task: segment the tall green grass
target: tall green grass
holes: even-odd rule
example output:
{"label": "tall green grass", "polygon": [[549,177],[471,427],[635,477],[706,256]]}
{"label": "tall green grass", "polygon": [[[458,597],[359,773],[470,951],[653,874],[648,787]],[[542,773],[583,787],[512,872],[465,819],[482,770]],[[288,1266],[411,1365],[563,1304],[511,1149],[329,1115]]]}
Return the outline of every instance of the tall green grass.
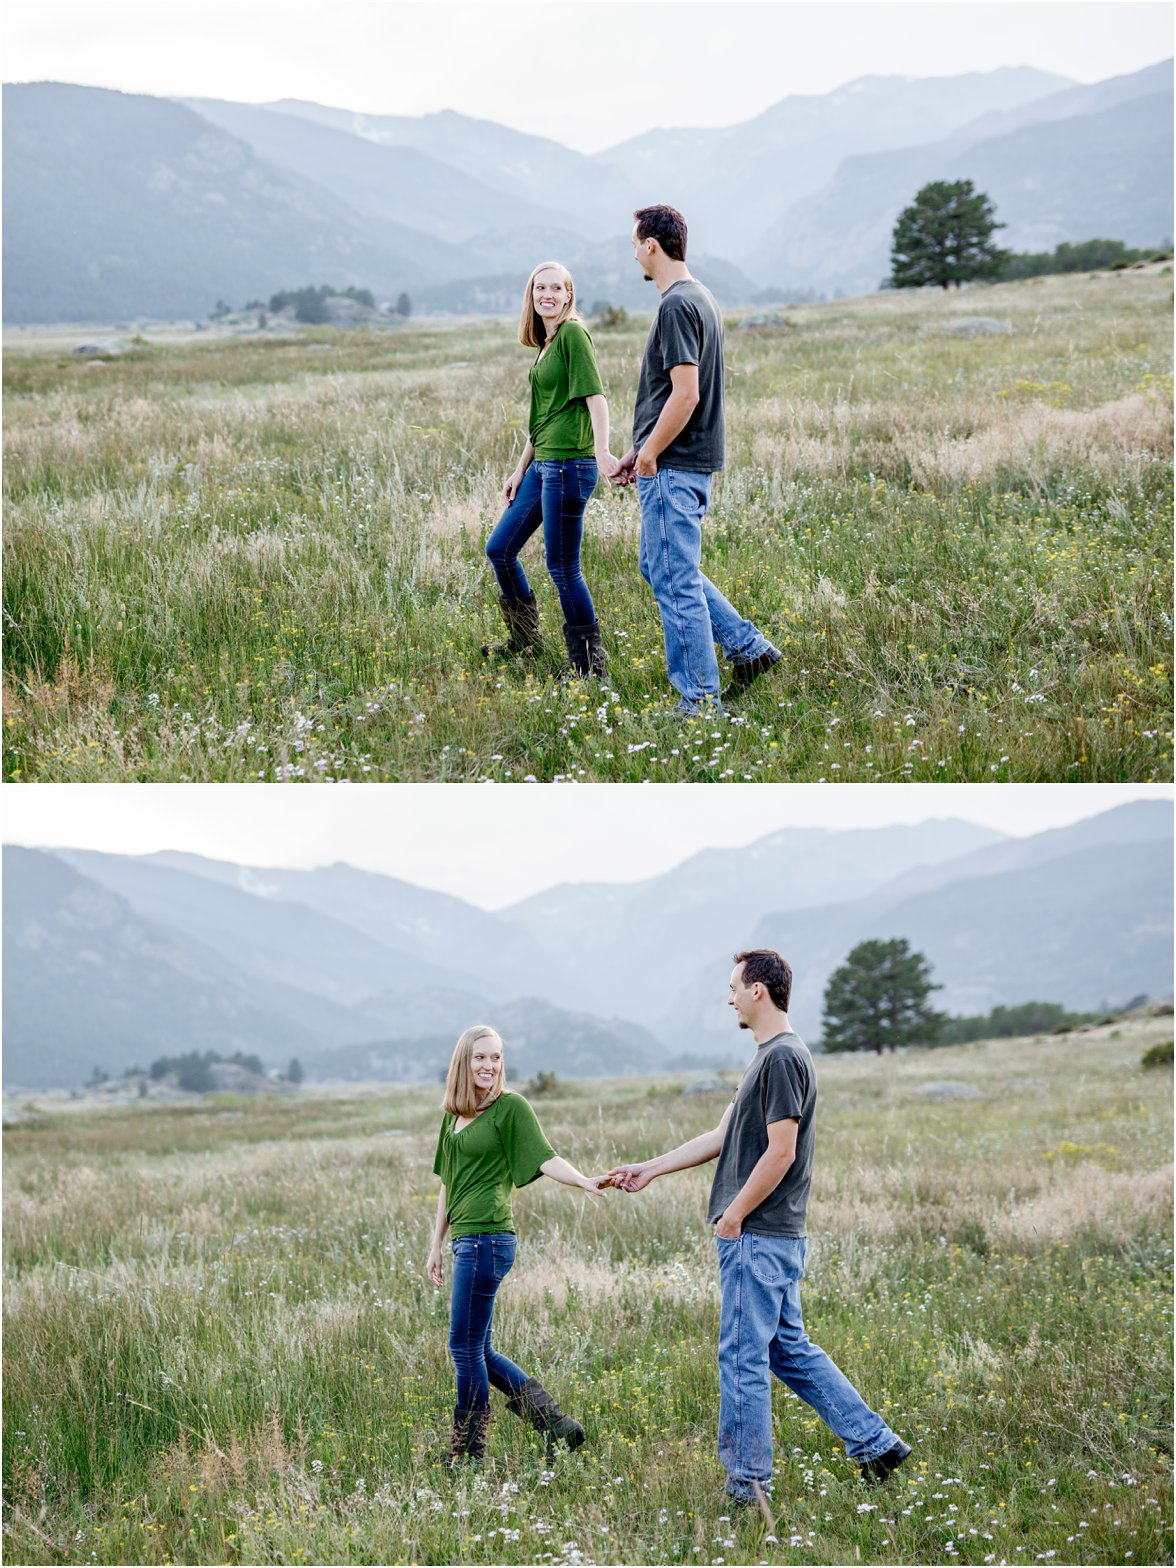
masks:
{"label": "tall green grass", "polygon": [[[602,488],[589,506],[584,560],[611,659],[607,682],[561,684],[560,618],[537,539],[525,555],[543,610],[550,655],[526,669],[487,666],[477,649],[498,630],[494,584],[482,551],[523,434],[526,357],[505,324],[413,324],[400,331],[158,342],[97,365],[23,342],[5,356],[6,776],[17,780],[403,780],[1166,779],[1171,777],[1171,280],[1121,275],[1034,280],[949,298],[898,295],[794,309],[781,330],[728,333],[728,464],[705,529],[704,568],[785,652],[783,664],[716,724],[664,724],[669,690],[657,610],[638,574],[635,496]],[[595,334],[622,450],[645,324]],[[1012,335],[968,338],[950,331],[952,320],[980,308],[1012,323]]]}
{"label": "tall green grass", "polygon": [[[26,1108],[5,1136],[5,1560],[18,1563],[293,1563],[1154,1563],[1171,1560],[1171,1083],[1139,1062],[1168,1019],[1077,1036],[987,1043],[895,1058],[824,1059],[806,1303],[806,1326],[916,1450],[886,1489],[866,1492],[831,1432],[779,1386],[775,1392],[775,1526],[725,1507],[715,1452],[718,1285],[704,1214],[709,1169],[669,1177],[638,1197],[575,1195],[545,1180],[515,1196],[520,1259],[498,1298],[496,1341],[585,1422],[589,1443],[547,1465],[541,1441],[496,1403],[487,1465],[448,1474],[437,1466],[453,1404],[445,1302],[422,1274],[437,1189],[431,1170],[439,1089],[249,1101],[222,1097],[184,1107],[65,1112]],[[658,1151],[717,1122],[725,1096],[683,1097],[680,1078],[571,1084],[534,1103],[555,1146],[586,1170]],[[929,1099],[927,1085],[949,1078],[980,1090],[979,1099]]]}

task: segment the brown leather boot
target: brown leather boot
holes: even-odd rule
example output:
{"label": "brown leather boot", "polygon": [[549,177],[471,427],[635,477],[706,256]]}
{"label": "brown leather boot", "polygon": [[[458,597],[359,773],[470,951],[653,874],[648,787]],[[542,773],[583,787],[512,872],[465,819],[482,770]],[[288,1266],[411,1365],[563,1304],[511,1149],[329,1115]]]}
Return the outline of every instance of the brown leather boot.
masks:
{"label": "brown leather boot", "polygon": [[510,636],[505,641],[494,644],[487,643],[481,646],[481,654],[486,657],[505,657],[510,658],[532,656],[542,651],[542,644],[539,613],[535,597],[532,592],[527,598],[515,600],[500,595],[499,605]]}
{"label": "brown leather boot", "polygon": [[565,643],[571,668],[570,673],[572,677],[603,677],[606,669],[606,657],[602,641],[599,622],[595,621],[589,624],[574,626],[566,623],[563,628]]}
{"label": "brown leather boot", "polygon": [[441,1457],[444,1468],[452,1469],[462,1457],[467,1457],[473,1462],[478,1463],[485,1457],[490,1417],[490,1409],[486,1408],[454,1409],[449,1451]]}
{"label": "brown leather boot", "polygon": [[563,1413],[550,1393],[533,1378],[528,1378],[522,1387],[507,1399],[507,1408],[546,1436],[549,1452],[558,1439],[563,1439],[571,1450],[577,1448],[586,1441],[585,1430],[579,1422]]}

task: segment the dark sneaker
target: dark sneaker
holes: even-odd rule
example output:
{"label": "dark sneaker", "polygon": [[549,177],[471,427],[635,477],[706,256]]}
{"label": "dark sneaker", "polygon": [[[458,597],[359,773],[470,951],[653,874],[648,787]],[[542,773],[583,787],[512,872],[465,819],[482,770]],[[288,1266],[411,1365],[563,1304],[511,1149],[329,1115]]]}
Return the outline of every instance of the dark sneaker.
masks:
{"label": "dark sneaker", "polygon": [[881,1484],[912,1453],[911,1447],[899,1438],[889,1449],[877,1456],[860,1462],[861,1478],[868,1484]]}
{"label": "dark sneaker", "polygon": [[733,663],[730,682],[722,693],[723,700],[731,700],[737,697],[756,680],[769,671],[781,661],[782,655],[779,650],[770,644],[763,652],[752,659]]}

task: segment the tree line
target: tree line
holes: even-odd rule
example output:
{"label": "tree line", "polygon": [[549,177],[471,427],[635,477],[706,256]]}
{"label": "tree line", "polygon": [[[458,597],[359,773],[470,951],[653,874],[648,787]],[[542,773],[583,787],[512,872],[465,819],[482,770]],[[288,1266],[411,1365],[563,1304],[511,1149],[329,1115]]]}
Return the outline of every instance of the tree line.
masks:
{"label": "tree line", "polygon": [[[825,990],[822,1049],[829,1052],[861,1050],[891,1051],[912,1046],[947,1046],[978,1040],[1064,1032],[1100,1018],[1100,1014],[1068,1011],[1058,1003],[1033,1000],[1011,1006],[997,1005],[988,1015],[954,1016],[936,1011],[930,1004],[931,992],[942,988],[931,980],[930,967],[924,954],[912,951],[906,939],[870,940],[859,943],[830,977]],[[1125,1004],[1124,1011],[1143,1005],[1147,996],[1137,996]]]}
{"label": "tree line", "polygon": [[1006,226],[996,220],[993,202],[968,179],[953,182],[937,181],[925,185],[899,216],[892,235],[891,272],[884,286],[895,288],[937,286],[943,289],[974,281],[1007,281],[1048,274],[1126,267],[1142,260],[1170,260],[1171,250],[1159,255],[1150,250],[1132,250],[1119,240],[1093,239],[1075,244],[1063,242],[1053,252],[1015,253],[1000,249],[994,242],[995,231]]}
{"label": "tree line", "polygon": [[[259,326],[265,326],[265,311],[276,313],[291,308],[296,320],[304,324],[326,324],[330,318],[329,302],[336,298],[350,299],[369,309],[378,309],[372,290],[351,285],[344,288],[322,284],[277,291],[266,302],[258,298],[247,301],[240,309],[259,312]],[[403,318],[410,316],[413,308],[410,296],[403,290],[389,309],[391,313]],[[214,321],[233,313],[233,307],[219,298],[209,317]]]}

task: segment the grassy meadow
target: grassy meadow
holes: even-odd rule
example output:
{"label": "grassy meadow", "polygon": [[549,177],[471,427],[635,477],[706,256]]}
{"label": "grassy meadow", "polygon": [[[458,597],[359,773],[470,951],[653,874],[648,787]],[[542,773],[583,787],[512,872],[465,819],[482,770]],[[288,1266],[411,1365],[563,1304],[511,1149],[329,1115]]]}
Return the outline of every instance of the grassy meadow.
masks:
{"label": "grassy meadow", "polygon": [[[703,1214],[709,1169],[667,1177],[642,1195],[587,1197],[544,1180],[516,1195],[520,1259],[498,1298],[496,1341],[585,1422],[589,1443],[546,1466],[541,1440],[497,1405],[486,1466],[448,1474],[435,1463],[452,1407],[445,1299],[422,1274],[437,1189],[431,1170],[440,1090],[305,1091],[297,1100],[216,1098],[175,1108],[57,1111],[26,1103],[11,1108],[5,1139],[4,1560],[16,1563],[782,1563],[1153,1564],[1172,1560],[1172,1084],[1170,1070],[1143,1071],[1142,1051],[1171,1032],[1171,1019],[1128,1020],[1083,1034],[986,1043],[897,1057],[824,1059],[806,1302],[807,1327],[916,1450],[885,1490],[866,1490],[829,1430],[777,1385],[774,1522],[724,1507],[716,1453],[718,1283]],[[651,1154],[715,1124],[726,1095],[683,1096],[681,1078],[570,1083],[534,1103],[555,1146],[587,1171]],[[935,1097],[944,1080],[971,1087],[974,1098]]]}
{"label": "grassy meadow", "polygon": [[[728,333],[728,462],[704,534],[704,568],[785,652],[784,664],[717,722],[666,723],[669,690],[657,610],[637,571],[636,495],[601,489],[589,505],[584,561],[612,661],[606,682],[561,684],[560,616],[537,538],[524,555],[542,607],[550,656],[524,669],[487,666],[477,651],[500,628],[484,542],[501,509],[500,487],[524,440],[527,355],[506,322],[411,322],[397,331],[133,339],[122,356],[94,363],[68,352],[86,333],[12,334],[5,358],[5,777],[10,780],[1166,780],[1171,778],[1172,281],[1157,270],[1025,281],[957,294],[893,294],[789,309],[785,328]],[[624,448],[646,321],[595,333],[620,453]],[[961,336],[950,323],[978,312],[1011,324],[1007,335]]]}

